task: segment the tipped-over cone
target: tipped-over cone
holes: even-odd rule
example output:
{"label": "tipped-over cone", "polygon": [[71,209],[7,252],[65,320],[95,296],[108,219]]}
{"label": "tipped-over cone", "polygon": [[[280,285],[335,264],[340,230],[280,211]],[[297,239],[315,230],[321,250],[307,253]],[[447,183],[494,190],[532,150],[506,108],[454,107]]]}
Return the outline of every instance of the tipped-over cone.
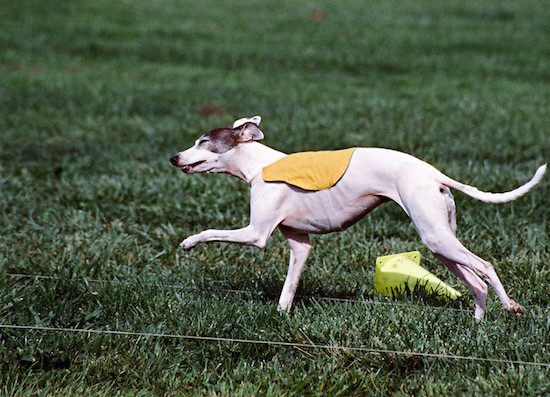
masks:
{"label": "tipped-over cone", "polygon": [[374,290],[376,294],[387,296],[398,296],[403,294],[421,289],[431,295],[448,300],[453,300],[461,296],[461,294],[424,268],[420,267],[420,252],[415,251],[387,256],[378,257],[376,261],[376,267],[374,281]]}

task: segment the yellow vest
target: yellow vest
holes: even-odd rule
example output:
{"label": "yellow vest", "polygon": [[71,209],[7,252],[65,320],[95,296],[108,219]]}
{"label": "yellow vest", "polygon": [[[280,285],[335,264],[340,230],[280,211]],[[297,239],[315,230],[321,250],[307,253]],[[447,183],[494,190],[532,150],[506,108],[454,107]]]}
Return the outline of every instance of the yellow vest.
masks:
{"label": "yellow vest", "polygon": [[298,187],[302,189],[315,191],[320,190],[327,189],[333,186],[341,179],[348,167],[355,148],[341,150],[331,151],[303,152],[291,154],[263,168],[262,173],[263,180],[267,182],[284,182]]}

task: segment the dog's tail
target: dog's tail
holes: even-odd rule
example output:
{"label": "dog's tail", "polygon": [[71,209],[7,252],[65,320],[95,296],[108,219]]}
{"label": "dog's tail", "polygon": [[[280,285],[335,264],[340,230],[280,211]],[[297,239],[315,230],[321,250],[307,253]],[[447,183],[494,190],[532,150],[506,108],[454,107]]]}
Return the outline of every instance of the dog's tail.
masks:
{"label": "dog's tail", "polygon": [[538,168],[532,179],[523,185],[511,191],[502,193],[493,193],[480,191],[475,187],[463,184],[447,177],[446,180],[440,182],[449,187],[460,191],[474,198],[484,202],[493,203],[503,203],[515,200],[528,192],[540,182],[547,168],[547,163]]}

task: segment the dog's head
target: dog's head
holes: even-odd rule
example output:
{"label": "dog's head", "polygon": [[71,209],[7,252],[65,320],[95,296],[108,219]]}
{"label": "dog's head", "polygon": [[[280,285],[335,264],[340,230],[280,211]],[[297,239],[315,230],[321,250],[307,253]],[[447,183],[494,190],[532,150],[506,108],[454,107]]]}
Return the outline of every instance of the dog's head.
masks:
{"label": "dog's head", "polygon": [[227,172],[227,165],[226,160],[231,157],[231,151],[240,144],[261,140],[265,137],[259,127],[261,120],[261,116],[255,116],[251,118],[243,118],[236,120],[231,128],[216,128],[206,133],[196,140],[194,145],[190,148],[184,151],[178,153],[170,159],[171,164],[182,169],[182,171],[189,174],[194,173],[218,173]]}

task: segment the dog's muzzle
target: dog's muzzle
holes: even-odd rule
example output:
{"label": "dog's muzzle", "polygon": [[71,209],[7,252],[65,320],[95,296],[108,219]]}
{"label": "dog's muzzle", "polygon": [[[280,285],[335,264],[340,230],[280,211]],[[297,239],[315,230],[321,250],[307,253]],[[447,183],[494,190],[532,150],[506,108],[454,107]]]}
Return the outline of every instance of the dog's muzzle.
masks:
{"label": "dog's muzzle", "polygon": [[193,173],[195,167],[205,162],[205,160],[201,160],[194,163],[187,164],[181,165],[180,162],[179,155],[176,155],[170,159],[170,161],[173,166],[180,167],[183,173]]}
{"label": "dog's muzzle", "polygon": [[170,159],[170,163],[174,166],[178,166],[178,163],[179,157],[180,156],[176,155],[171,158]]}

